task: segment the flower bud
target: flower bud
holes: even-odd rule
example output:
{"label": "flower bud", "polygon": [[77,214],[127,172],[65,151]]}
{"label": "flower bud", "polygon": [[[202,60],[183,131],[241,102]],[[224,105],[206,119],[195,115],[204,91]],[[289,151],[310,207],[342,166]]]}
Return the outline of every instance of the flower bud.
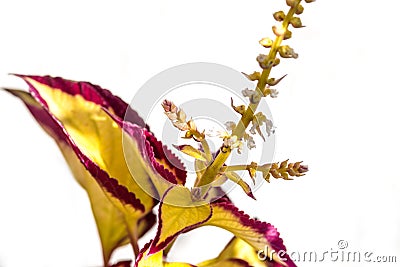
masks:
{"label": "flower bud", "polygon": [[272,46],[273,42],[273,40],[267,37],[262,39],[259,42],[262,46],[266,48],[270,48]]}
{"label": "flower bud", "polygon": [[175,127],[182,131],[190,130],[189,129],[189,128],[186,122],[176,121],[174,121],[173,124]]}
{"label": "flower bud", "polygon": [[177,120],[183,123],[184,121],[186,124],[186,113],[181,109],[180,109],[177,114]]}
{"label": "flower bud", "polygon": [[255,183],[256,174],[258,165],[256,162],[250,162],[252,163],[248,165],[246,169],[248,172],[253,182],[254,185]]}
{"label": "flower bud", "polygon": [[288,163],[289,159],[286,160],[281,162],[280,166],[278,167],[281,169],[283,169],[287,167],[288,165]]}
{"label": "flower bud", "polygon": [[308,172],[308,169],[309,171],[308,165],[300,165],[300,166],[298,170],[299,173],[303,173]]}
{"label": "flower bud", "polygon": [[193,138],[193,133],[190,131],[186,131],[185,134],[186,135],[182,138],[189,139]]}
{"label": "flower bud", "polygon": [[243,136],[243,138],[247,143],[247,147],[250,149],[257,147],[256,146],[254,139],[251,135],[246,132],[245,132]]}
{"label": "flower bud", "polygon": [[304,7],[302,5],[298,5],[296,11],[294,12],[298,15],[302,14],[304,10]]}
{"label": "flower bud", "polygon": [[197,131],[197,128],[195,123],[191,118],[187,123],[190,130],[195,131]]}
{"label": "flower bud", "polygon": [[280,59],[279,58],[275,58],[273,65],[274,67],[278,65],[279,65],[280,61]]}
{"label": "flower bud", "polygon": [[286,16],[284,12],[282,11],[277,11],[279,12],[275,12],[273,15],[273,16],[275,20],[280,22],[284,20]]}
{"label": "flower bud", "polygon": [[286,30],[284,34],[284,40],[290,39],[292,36],[292,32],[290,30]]}
{"label": "flower bud", "polygon": [[256,59],[259,64],[263,63],[267,58],[267,55],[263,54],[259,54]]}
{"label": "flower bud", "polygon": [[177,113],[175,112],[177,112],[177,108],[175,104],[173,102],[166,99],[161,103],[163,104],[161,104],[165,112]]}
{"label": "flower bud", "polygon": [[271,98],[277,98],[277,97],[279,93],[279,91],[275,89],[270,89],[269,88],[270,92],[269,94]]}
{"label": "flower bud", "polygon": [[275,61],[274,59],[268,59],[268,56],[263,54],[260,54],[257,58],[257,60],[259,64],[262,69],[267,69],[273,66]]}
{"label": "flower bud", "polygon": [[251,103],[254,104],[256,104],[260,102],[262,95],[256,91],[253,95],[249,98]]}
{"label": "flower bud", "polygon": [[299,28],[304,27],[302,24],[301,19],[298,17],[294,17],[290,20],[290,24],[295,28]]}
{"label": "flower bud", "polygon": [[279,178],[283,178],[279,172],[275,169],[271,169],[270,172],[270,173],[274,178],[278,179]]}
{"label": "flower bud", "polygon": [[279,26],[274,25],[272,28],[274,34],[278,37],[284,35],[286,30],[285,29],[282,25],[277,25]]}
{"label": "flower bud", "polygon": [[294,7],[296,4],[296,0],[286,0],[286,4],[291,7]]}
{"label": "flower bud", "polygon": [[290,46],[287,45],[279,47],[278,51],[281,57],[284,58],[298,58],[298,54],[294,52],[294,51]]}

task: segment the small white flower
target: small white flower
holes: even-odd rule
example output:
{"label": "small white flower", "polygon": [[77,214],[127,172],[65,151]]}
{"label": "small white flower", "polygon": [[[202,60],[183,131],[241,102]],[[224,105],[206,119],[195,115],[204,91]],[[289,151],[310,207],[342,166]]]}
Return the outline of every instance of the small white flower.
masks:
{"label": "small white flower", "polygon": [[270,89],[270,94],[271,98],[276,98],[278,96],[279,92],[278,90],[274,89]]}
{"label": "small white flower", "polygon": [[244,97],[252,97],[255,93],[255,91],[253,90],[251,90],[247,88],[243,90],[242,89],[242,93]]}
{"label": "small white flower", "polygon": [[247,143],[247,147],[250,149],[255,148],[256,146],[255,142],[253,137],[247,133],[244,134],[244,139]]}
{"label": "small white flower", "polygon": [[265,121],[266,127],[266,131],[268,135],[269,137],[270,135],[275,133],[275,127],[272,122],[271,120],[267,119],[266,123]]}
{"label": "small white flower", "polygon": [[233,146],[237,141],[237,136],[227,136],[229,137],[225,137],[224,140],[224,146],[226,147],[233,148]]}
{"label": "small white flower", "polygon": [[266,117],[262,112],[258,112],[258,113],[254,115],[254,117],[252,121],[252,126],[250,129],[250,133],[254,135],[257,132],[264,140],[265,142],[265,139],[261,131],[261,128],[260,128],[265,122],[266,127],[266,131],[268,135],[269,136],[274,133],[275,126],[274,128],[272,121],[266,118]]}
{"label": "small white flower", "polygon": [[247,147],[250,149],[257,147],[256,146],[254,139],[251,137],[252,138],[248,140],[247,143]]}
{"label": "small white flower", "polygon": [[233,122],[233,121],[229,121],[225,123],[226,128],[228,131],[232,131],[235,127],[236,129],[236,123]]}
{"label": "small white flower", "polygon": [[249,131],[250,131],[251,134],[254,135],[256,134],[256,130],[255,132],[256,128],[256,125],[253,124]]}
{"label": "small white flower", "polygon": [[257,61],[261,64],[263,64],[266,59],[267,59],[267,55],[263,54],[259,54],[256,59],[257,59]]}
{"label": "small white flower", "polygon": [[227,131],[213,128],[209,130],[207,130],[206,135],[210,137],[219,137],[223,139],[227,137],[230,137],[230,135]]}
{"label": "small white flower", "polygon": [[253,119],[252,123],[254,128],[258,128],[262,126],[267,120],[266,116],[261,112],[259,112],[255,114]]}
{"label": "small white flower", "polygon": [[262,95],[254,90],[251,90],[247,88],[244,90],[242,90],[242,93],[244,97],[249,97],[250,102],[253,103],[258,103],[261,99]]}
{"label": "small white flower", "polygon": [[243,143],[239,140],[238,140],[237,136],[234,135],[234,136],[225,137],[224,140],[224,146],[233,149],[237,147],[239,155],[241,152],[243,147]]}

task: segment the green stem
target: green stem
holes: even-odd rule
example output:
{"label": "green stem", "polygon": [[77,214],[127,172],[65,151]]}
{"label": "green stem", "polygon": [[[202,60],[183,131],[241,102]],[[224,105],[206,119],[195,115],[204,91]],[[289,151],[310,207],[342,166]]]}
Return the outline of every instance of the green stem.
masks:
{"label": "green stem", "polygon": [[[222,146],[218,155],[212,163],[208,166],[200,180],[197,186],[201,186],[209,184],[213,181],[223,165],[230,155],[232,149],[226,148]],[[238,139],[241,139],[250,123],[253,120],[254,114],[257,109],[259,102],[257,103],[251,103],[243,114],[240,121],[232,132],[232,136],[236,135]],[[258,81],[256,89],[263,93],[265,95],[266,84],[273,66],[272,65],[263,70],[260,78]],[[267,58],[267,62],[272,62],[276,57],[279,48],[284,38],[284,34],[279,36],[277,36],[272,45]],[[285,33],[288,28],[290,21],[294,15],[299,4],[300,4],[301,0],[298,0],[296,4],[290,8],[283,22],[281,23]]]}
{"label": "green stem", "polygon": [[[225,166],[221,168],[221,171],[245,171],[252,167],[251,165],[232,165],[230,166]],[[265,165],[258,166],[255,168],[257,171],[261,171],[267,168],[266,166],[269,166],[268,168],[269,170],[270,165],[273,165],[271,164],[263,164]]]}
{"label": "green stem", "polygon": [[235,165],[231,166],[227,166],[222,168],[222,171],[238,171],[247,170],[247,169],[249,165]]}

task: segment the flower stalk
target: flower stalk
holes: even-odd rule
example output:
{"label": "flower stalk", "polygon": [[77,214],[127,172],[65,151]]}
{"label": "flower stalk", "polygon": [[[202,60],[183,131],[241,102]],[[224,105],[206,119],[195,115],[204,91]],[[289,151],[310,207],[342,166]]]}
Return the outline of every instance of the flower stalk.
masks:
{"label": "flower stalk", "polygon": [[[262,96],[266,96],[271,92],[267,86],[268,79],[272,69],[274,67],[281,44],[284,39],[289,26],[294,16],[299,9],[301,0],[294,0],[287,3],[290,7],[289,11],[284,18],[280,27],[279,31],[274,28],[274,32],[276,36],[275,40],[273,41],[268,55],[263,62],[264,63],[263,70],[257,83],[256,92]],[[209,184],[214,181],[215,178],[232,152],[232,148],[221,146],[220,152],[212,163],[207,168],[196,186],[203,186]],[[245,135],[245,131],[254,118],[255,111],[258,109],[259,101],[257,102],[251,102],[241,117],[240,121],[232,132],[232,136],[236,136],[239,140]]]}
{"label": "flower stalk", "polygon": [[226,166],[222,167],[223,172],[242,171],[248,171],[251,178],[254,179],[256,172],[261,172],[264,178],[268,183],[271,176],[277,179],[281,178],[285,180],[292,180],[292,177],[299,177],[304,175],[308,170],[308,166],[304,165],[300,162],[289,163],[289,160],[285,160],[285,161],[273,163],[268,163],[261,165],[256,164],[258,163],[253,162],[247,165],[238,165]]}
{"label": "flower stalk", "polygon": [[210,148],[205,136],[204,132],[199,132],[193,120],[191,119],[187,121],[185,112],[177,107],[172,101],[164,100],[162,104],[163,110],[164,108],[165,113],[175,127],[181,131],[185,131],[185,135],[183,138],[189,139],[193,139],[198,142],[200,142],[208,162],[212,161],[212,156]]}

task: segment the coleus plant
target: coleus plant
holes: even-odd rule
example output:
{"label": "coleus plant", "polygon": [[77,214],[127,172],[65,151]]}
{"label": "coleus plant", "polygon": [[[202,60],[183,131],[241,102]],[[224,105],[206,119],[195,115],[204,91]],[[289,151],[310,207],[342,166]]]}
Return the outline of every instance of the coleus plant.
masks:
{"label": "coleus plant", "polygon": [[[304,11],[300,0],[286,0],[289,12],[278,11],[273,16],[280,24],[273,27],[275,39],[263,38],[259,43],[269,49],[269,54],[256,57],[263,72],[255,72],[245,77],[258,82],[254,90],[245,89],[242,94],[249,99],[249,106],[236,106],[231,103],[233,109],[242,115],[239,123],[226,122],[227,132],[221,135],[223,142],[218,151],[211,151],[204,133],[197,128],[195,122],[186,118],[186,114],[171,101],[165,100],[162,105],[167,116],[178,130],[183,131],[183,137],[195,140],[199,148],[188,145],[176,146],[179,151],[195,158],[197,179],[195,185],[200,191],[190,190],[186,185],[186,172],[180,160],[153,135],[145,121],[125,102],[107,90],[87,82],[79,82],[46,76],[17,75],[29,85],[29,92],[13,89],[4,89],[22,100],[37,122],[57,143],[77,181],[87,191],[102,245],[104,266],[110,266],[110,257],[115,249],[130,243],[136,256],[135,267],[188,266],[208,267],[217,266],[296,266],[287,254],[270,255],[262,260],[259,251],[287,251],[274,225],[251,218],[237,208],[227,196],[213,197],[221,193],[220,184],[227,180],[231,180],[240,185],[248,196],[253,197],[250,187],[236,172],[242,170],[247,170],[252,180],[259,171],[268,182],[270,177],[286,179],[303,175],[309,169],[299,162],[264,163],[260,165],[254,162],[246,165],[227,166],[226,161],[235,149],[241,150],[245,142],[250,150],[255,147],[252,135],[259,134],[264,138],[261,126],[265,127],[268,136],[273,130],[272,122],[261,112],[255,113],[262,97],[277,97],[277,90],[271,87],[277,85],[282,79],[269,78],[271,69],[280,63],[279,58],[297,58],[297,54],[287,45],[282,45],[282,41],[291,37],[290,25],[295,28],[303,27],[299,15]],[[165,262],[169,249],[179,235],[207,225],[219,227],[230,231],[234,236],[217,258],[194,265],[187,263]],[[143,247],[139,248],[138,239],[157,223],[157,229],[155,237]],[[113,266],[131,266],[131,261],[122,261]],[[158,214],[152,212],[158,204]],[[246,131],[251,123],[250,131]]]}

